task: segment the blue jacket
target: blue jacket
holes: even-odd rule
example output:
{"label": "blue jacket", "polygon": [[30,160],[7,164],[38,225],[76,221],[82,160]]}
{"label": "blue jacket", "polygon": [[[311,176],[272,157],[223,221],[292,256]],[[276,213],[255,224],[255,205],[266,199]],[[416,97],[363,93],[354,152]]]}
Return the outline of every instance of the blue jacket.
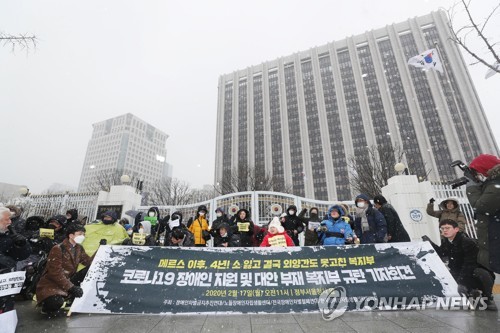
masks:
{"label": "blue jacket", "polygon": [[355,221],[355,232],[357,236],[362,244],[375,243],[382,243],[386,241],[387,229],[387,224],[385,219],[382,213],[375,209],[370,202],[368,196],[361,194],[356,197],[356,199],[360,198],[365,200],[369,202],[369,206],[366,212],[369,227],[369,231],[362,232],[361,223],[361,218],[356,216]]}
{"label": "blue jacket", "polygon": [[[341,207],[337,205],[331,207],[328,211],[328,219],[321,222],[321,227],[326,227],[328,231],[327,232],[319,231],[318,234],[321,244],[327,246],[336,246],[345,244],[345,239],[348,238],[353,237],[353,233],[349,223],[342,219],[343,211]],[[336,221],[331,215],[331,211],[336,208],[340,213],[340,215]],[[339,237],[328,234],[330,233],[336,233],[343,234],[343,237]]]}

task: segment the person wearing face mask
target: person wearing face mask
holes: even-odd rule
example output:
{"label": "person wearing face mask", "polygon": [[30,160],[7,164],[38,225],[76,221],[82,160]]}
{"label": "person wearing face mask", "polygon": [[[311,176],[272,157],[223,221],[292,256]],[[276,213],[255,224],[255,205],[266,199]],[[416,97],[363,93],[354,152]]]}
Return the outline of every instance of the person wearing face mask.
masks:
{"label": "person wearing face mask", "polygon": [[52,239],[54,244],[52,245],[55,245],[61,243],[66,237],[66,224],[67,218],[63,215],[55,215],[51,217],[50,217],[47,222],[47,229],[51,229],[54,230],[54,234]]}
{"label": "person wearing face mask", "polygon": [[316,230],[321,222],[321,218],[317,215],[319,211],[317,207],[313,207],[309,209],[309,217],[306,218],[305,215],[307,211],[307,208],[302,209],[298,217],[302,220],[305,225],[305,239],[304,246],[311,246],[318,245],[318,235]]}
{"label": "person wearing face mask", "polygon": [[208,211],[206,205],[200,205],[197,210],[196,216],[193,218],[191,217],[188,222],[188,227],[189,231],[193,234],[195,242],[195,247],[206,247],[206,242],[210,239],[209,226],[208,221],[206,215]]}
{"label": "person wearing face mask", "polygon": [[154,237],[151,233],[151,225],[149,221],[142,221],[139,225],[138,229],[136,233],[132,233],[131,237],[124,240],[122,245],[127,245],[148,246],[155,246],[156,242]]}
{"label": "person wearing face mask", "polygon": [[216,238],[218,239],[214,239],[214,247],[239,247],[240,245],[240,237],[237,235],[232,233],[231,229],[228,223],[223,223],[219,226],[218,231],[220,237]]}
{"label": "person wearing face mask", "polygon": [[362,244],[375,243],[382,243],[387,241],[387,224],[383,215],[372,206],[368,197],[364,194],[360,194],[355,198],[356,210],[356,215],[354,224],[355,226],[355,233],[360,240]]}
{"label": "person wearing face mask", "polygon": [[297,211],[297,207],[295,205],[291,205],[286,209],[287,215],[285,218],[285,222],[282,224],[285,230],[289,235],[292,239],[295,245],[299,247],[299,240],[298,235],[304,230],[304,226],[302,220],[296,215]]}
{"label": "person wearing face mask", "polygon": [[[194,246],[194,237],[183,222],[183,214],[179,211],[175,211],[170,218],[167,214],[167,218],[163,220],[164,225],[166,223],[165,228],[165,233],[164,246],[190,247]],[[168,217],[169,220],[165,221]]]}
{"label": "person wearing face mask", "polygon": [[124,228],[128,235],[131,236],[133,233],[133,226],[130,224],[124,224]]}
{"label": "person wearing face mask", "polygon": [[94,255],[100,245],[121,245],[125,239],[129,239],[129,236],[125,230],[117,221],[117,214],[113,211],[107,211],[102,214],[102,220],[96,223],[88,224],[86,227],[86,236],[85,241],[81,244],[89,255]]}
{"label": "person wearing face mask", "polygon": [[85,227],[78,224],[73,224],[67,228],[65,240],[50,251],[45,269],[36,288],[37,305],[42,308],[41,312],[51,317],[63,314],[62,308],[76,297],[80,297],[84,294],[79,284],[83,281],[87,270],[77,272],[77,268],[80,263],[88,268],[94,258],[88,256],[81,244],[85,239]]}
{"label": "person wearing face mask", "polygon": [[353,237],[353,233],[349,223],[345,221],[342,217],[344,214],[344,212],[340,205],[335,205],[330,207],[328,211],[328,219],[322,221],[320,226],[321,227],[317,228],[318,236],[320,240],[320,244],[327,246],[332,246],[345,245],[346,241],[348,242],[352,241]]}
{"label": "person wearing face mask", "polygon": [[[214,240],[214,246],[216,246],[216,244],[220,243],[220,235],[219,230],[220,226],[224,223],[229,225],[229,219],[225,213],[223,208],[222,207],[218,207],[215,211],[216,215],[216,219],[214,220],[213,221],[210,229],[210,233]],[[233,233],[237,230],[237,226],[236,228],[231,228]]]}

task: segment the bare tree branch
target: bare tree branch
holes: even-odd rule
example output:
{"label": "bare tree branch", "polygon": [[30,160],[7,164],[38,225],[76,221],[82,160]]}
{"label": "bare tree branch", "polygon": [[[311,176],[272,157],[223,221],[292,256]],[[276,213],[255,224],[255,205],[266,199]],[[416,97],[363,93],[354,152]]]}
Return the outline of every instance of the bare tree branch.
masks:
{"label": "bare tree branch", "polygon": [[16,46],[22,49],[26,49],[27,52],[32,49],[36,49],[37,41],[37,37],[34,35],[23,34],[15,35],[7,34],[0,31],[0,42],[4,46],[11,45],[13,53],[15,50]]}
{"label": "bare tree branch", "polygon": [[[500,7],[500,3],[493,9],[487,17],[482,25],[477,23],[472,14],[470,9],[471,1],[460,0],[460,2],[466,14],[469,24],[462,26],[457,29],[454,25],[456,17],[456,13],[459,3],[455,3],[451,8],[447,10],[447,13],[449,21],[448,25],[450,30],[451,35],[450,39],[464,49],[472,57],[478,61],[473,63],[474,64],[481,63],[493,71],[500,73],[500,68],[498,68],[493,64],[496,62],[500,63],[500,55],[494,48],[498,43],[493,43],[486,37],[485,30],[486,27],[495,12]],[[495,61],[490,63],[469,45],[466,41],[468,36],[471,32],[475,33],[483,43],[493,57]]]}

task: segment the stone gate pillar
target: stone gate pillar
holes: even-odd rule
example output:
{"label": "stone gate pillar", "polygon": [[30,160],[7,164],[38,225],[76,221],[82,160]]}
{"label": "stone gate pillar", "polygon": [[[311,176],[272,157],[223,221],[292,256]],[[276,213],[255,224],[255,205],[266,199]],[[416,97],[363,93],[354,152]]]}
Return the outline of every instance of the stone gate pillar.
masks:
{"label": "stone gate pillar", "polygon": [[125,212],[129,210],[134,210],[141,205],[141,201],[142,197],[141,194],[137,193],[136,188],[126,185],[115,185],[117,186],[112,186],[109,192],[104,191],[100,191],[98,197],[96,214],[95,218],[100,219],[102,213],[108,210],[112,210],[116,212],[118,216],[118,219],[122,218]]}
{"label": "stone gate pillar", "polygon": [[421,236],[425,235],[429,236],[431,240],[437,244],[440,244],[440,238],[439,227],[436,219],[426,214],[426,207],[429,200],[434,194],[431,184],[429,181],[419,182],[417,176],[413,175],[398,175],[388,179],[388,185],[382,188],[382,194],[387,200],[397,211],[412,241],[417,240],[421,240]]}

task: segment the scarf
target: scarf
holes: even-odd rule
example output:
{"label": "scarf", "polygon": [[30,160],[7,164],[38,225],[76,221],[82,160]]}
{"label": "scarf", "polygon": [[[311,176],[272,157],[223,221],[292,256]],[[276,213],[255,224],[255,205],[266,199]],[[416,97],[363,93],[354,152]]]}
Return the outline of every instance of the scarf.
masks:
{"label": "scarf", "polygon": [[368,206],[364,208],[360,208],[356,207],[356,217],[362,218],[361,219],[361,229],[363,233],[370,230],[369,224],[368,222],[366,213],[369,206]]}

